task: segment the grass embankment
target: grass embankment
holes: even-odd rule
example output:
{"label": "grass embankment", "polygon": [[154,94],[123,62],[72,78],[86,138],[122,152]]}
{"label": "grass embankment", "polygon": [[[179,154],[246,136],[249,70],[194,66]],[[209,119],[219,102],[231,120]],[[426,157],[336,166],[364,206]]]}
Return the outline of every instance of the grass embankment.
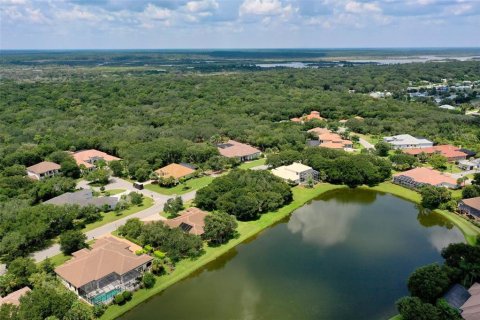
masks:
{"label": "grass embankment", "polygon": [[116,195],[122,193],[126,191],[125,189],[113,189],[109,190],[104,190],[106,191],[102,192],[102,195],[104,195],[108,193],[111,196]]}
{"label": "grass embankment", "polygon": [[126,210],[122,211],[117,215],[114,211],[105,213],[103,211],[101,214],[103,218],[102,219],[87,225],[82,230],[84,233],[112,222],[136,213],[143,210],[147,209],[153,205],[153,199],[149,197],[143,197],[143,205],[138,205],[132,206]]}
{"label": "grass embankment", "polygon": [[238,166],[239,169],[244,169],[244,170],[263,165],[265,165],[267,159],[265,158],[261,158],[259,159],[243,163]]}
{"label": "grass embankment", "polygon": [[142,302],[160,292],[164,290],[171,285],[186,277],[206,264],[214,260],[239,244],[255,235],[266,228],[290,215],[295,210],[314,198],[328,191],[345,187],[341,186],[326,184],[321,184],[311,189],[299,187],[293,187],[294,200],[288,205],[276,211],[262,215],[260,219],[256,221],[244,222],[239,222],[238,229],[239,236],[231,240],[226,244],[219,247],[205,247],[205,252],[202,256],[195,260],[185,260],[178,263],[175,270],[171,273],[157,278],[157,281],[154,287],[150,289],[141,289],[133,294],[132,300],[123,306],[114,305],[109,307],[100,319],[115,319]]}
{"label": "grass embankment", "polygon": [[205,187],[213,181],[214,177],[210,176],[204,176],[202,177],[189,179],[183,184],[179,184],[175,186],[170,188],[162,187],[157,184],[149,184],[145,185],[145,189],[165,195],[180,195]]}

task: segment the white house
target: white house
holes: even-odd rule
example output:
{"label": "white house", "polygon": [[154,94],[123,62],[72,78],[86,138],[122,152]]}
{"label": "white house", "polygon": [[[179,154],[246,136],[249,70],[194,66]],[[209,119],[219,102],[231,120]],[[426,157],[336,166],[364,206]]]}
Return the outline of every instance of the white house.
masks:
{"label": "white house", "polygon": [[456,110],[456,108],[454,106],[446,104],[439,106],[439,108],[449,110]]}
{"label": "white house", "polygon": [[312,168],[308,166],[304,165],[300,163],[294,163],[288,166],[282,166],[271,170],[272,174],[276,176],[292,183],[298,184],[308,181],[306,180],[310,177],[315,180],[318,180],[318,172]]}
{"label": "white house", "polygon": [[384,137],[383,140],[391,145],[393,149],[398,149],[419,148],[425,148],[433,146],[433,142],[423,138],[417,138],[412,136],[408,134],[404,134],[400,135],[392,136],[388,137]]}

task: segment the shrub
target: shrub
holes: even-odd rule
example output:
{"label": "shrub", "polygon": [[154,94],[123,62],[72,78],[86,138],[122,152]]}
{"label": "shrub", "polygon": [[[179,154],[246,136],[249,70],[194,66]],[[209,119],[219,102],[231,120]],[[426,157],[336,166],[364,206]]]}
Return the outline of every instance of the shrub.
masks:
{"label": "shrub", "polygon": [[137,250],[135,252],[136,255],[141,255],[145,253],[145,250],[141,249]]}
{"label": "shrub", "polygon": [[122,293],[118,294],[114,297],[114,303],[118,305],[123,305],[125,303],[125,299]]}
{"label": "shrub", "polygon": [[128,291],[124,291],[122,294],[125,301],[130,301],[132,298],[132,292]]}
{"label": "shrub", "polygon": [[148,253],[152,252],[153,250],[152,246],[148,245],[145,245],[144,248],[144,250]]}
{"label": "shrub", "polygon": [[148,272],[145,272],[142,278],[142,283],[144,287],[148,289],[153,287],[154,286],[156,281],[155,277],[152,273]]}
{"label": "shrub", "polygon": [[165,253],[161,252],[163,251],[155,250],[153,253],[156,258],[163,259],[165,257]]}
{"label": "shrub", "polygon": [[93,307],[93,313],[95,317],[96,318],[100,318],[104,313],[106,309],[106,305],[102,304],[98,304]]}

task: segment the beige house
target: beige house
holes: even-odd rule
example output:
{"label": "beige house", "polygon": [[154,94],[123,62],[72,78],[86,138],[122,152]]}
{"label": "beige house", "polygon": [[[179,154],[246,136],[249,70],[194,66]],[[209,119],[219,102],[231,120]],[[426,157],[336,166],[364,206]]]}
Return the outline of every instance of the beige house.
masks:
{"label": "beige house", "polygon": [[90,249],[83,249],[73,253],[73,258],[54,270],[66,287],[79,295],[83,299],[92,304],[102,304],[110,302],[116,294],[128,290],[134,290],[138,285],[139,279],[145,271],[150,268],[153,258],[144,254],[138,256],[128,249],[133,246],[124,241],[121,241],[114,237],[104,237],[96,240]]}
{"label": "beige house", "polygon": [[225,143],[217,144],[218,151],[222,156],[230,158],[236,158],[242,161],[248,161],[256,159],[260,157],[261,151],[247,144],[244,144],[233,140],[229,140],[229,141]]}
{"label": "beige house", "polygon": [[27,168],[27,175],[33,179],[40,180],[44,179],[44,178],[53,176],[59,173],[61,166],[58,164],[52,162],[44,161]]}
{"label": "beige house", "polygon": [[318,172],[312,168],[308,166],[304,165],[300,163],[294,163],[288,166],[282,166],[271,170],[272,174],[280,178],[293,183],[298,184],[306,182],[309,177],[315,180],[318,180]]}
{"label": "beige house", "polygon": [[4,297],[0,297],[0,306],[4,304],[12,304],[18,306],[20,303],[20,298],[32,290],[28,287],[24,287],[20,289],[9,294]]}

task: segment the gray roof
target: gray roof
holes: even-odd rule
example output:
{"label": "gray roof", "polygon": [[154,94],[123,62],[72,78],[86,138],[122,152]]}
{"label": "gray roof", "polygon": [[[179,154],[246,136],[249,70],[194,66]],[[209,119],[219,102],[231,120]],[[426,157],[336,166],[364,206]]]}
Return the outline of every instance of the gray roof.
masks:
{"label": "gray roof", "polygon": [[458,309],[469,299],[471,295],[466,288],[459,284],[455,284],[455,285],[451,287],[443,297],[451,307]]}
{"label": "gray roof", "polygon": [[80,206],[84,206],[93,205],[97,207],[101,207],[106,204],[113,208],[118,202],[118,198],[114,197],[94,197],[92,191],[88,189],[78,191],[74,192],[69,192],[56,197],[44,202],[46,204],[62,205],[69,204],[76,204]]}
{"label": "gray roof", "polygon": [[433,142],[423,138],[417,138],[412,136],[408,134],[403,134],[399,135],[387,137],[384,137],[384,141],[394,145],[406,145],[425,144],[433,144]]}

